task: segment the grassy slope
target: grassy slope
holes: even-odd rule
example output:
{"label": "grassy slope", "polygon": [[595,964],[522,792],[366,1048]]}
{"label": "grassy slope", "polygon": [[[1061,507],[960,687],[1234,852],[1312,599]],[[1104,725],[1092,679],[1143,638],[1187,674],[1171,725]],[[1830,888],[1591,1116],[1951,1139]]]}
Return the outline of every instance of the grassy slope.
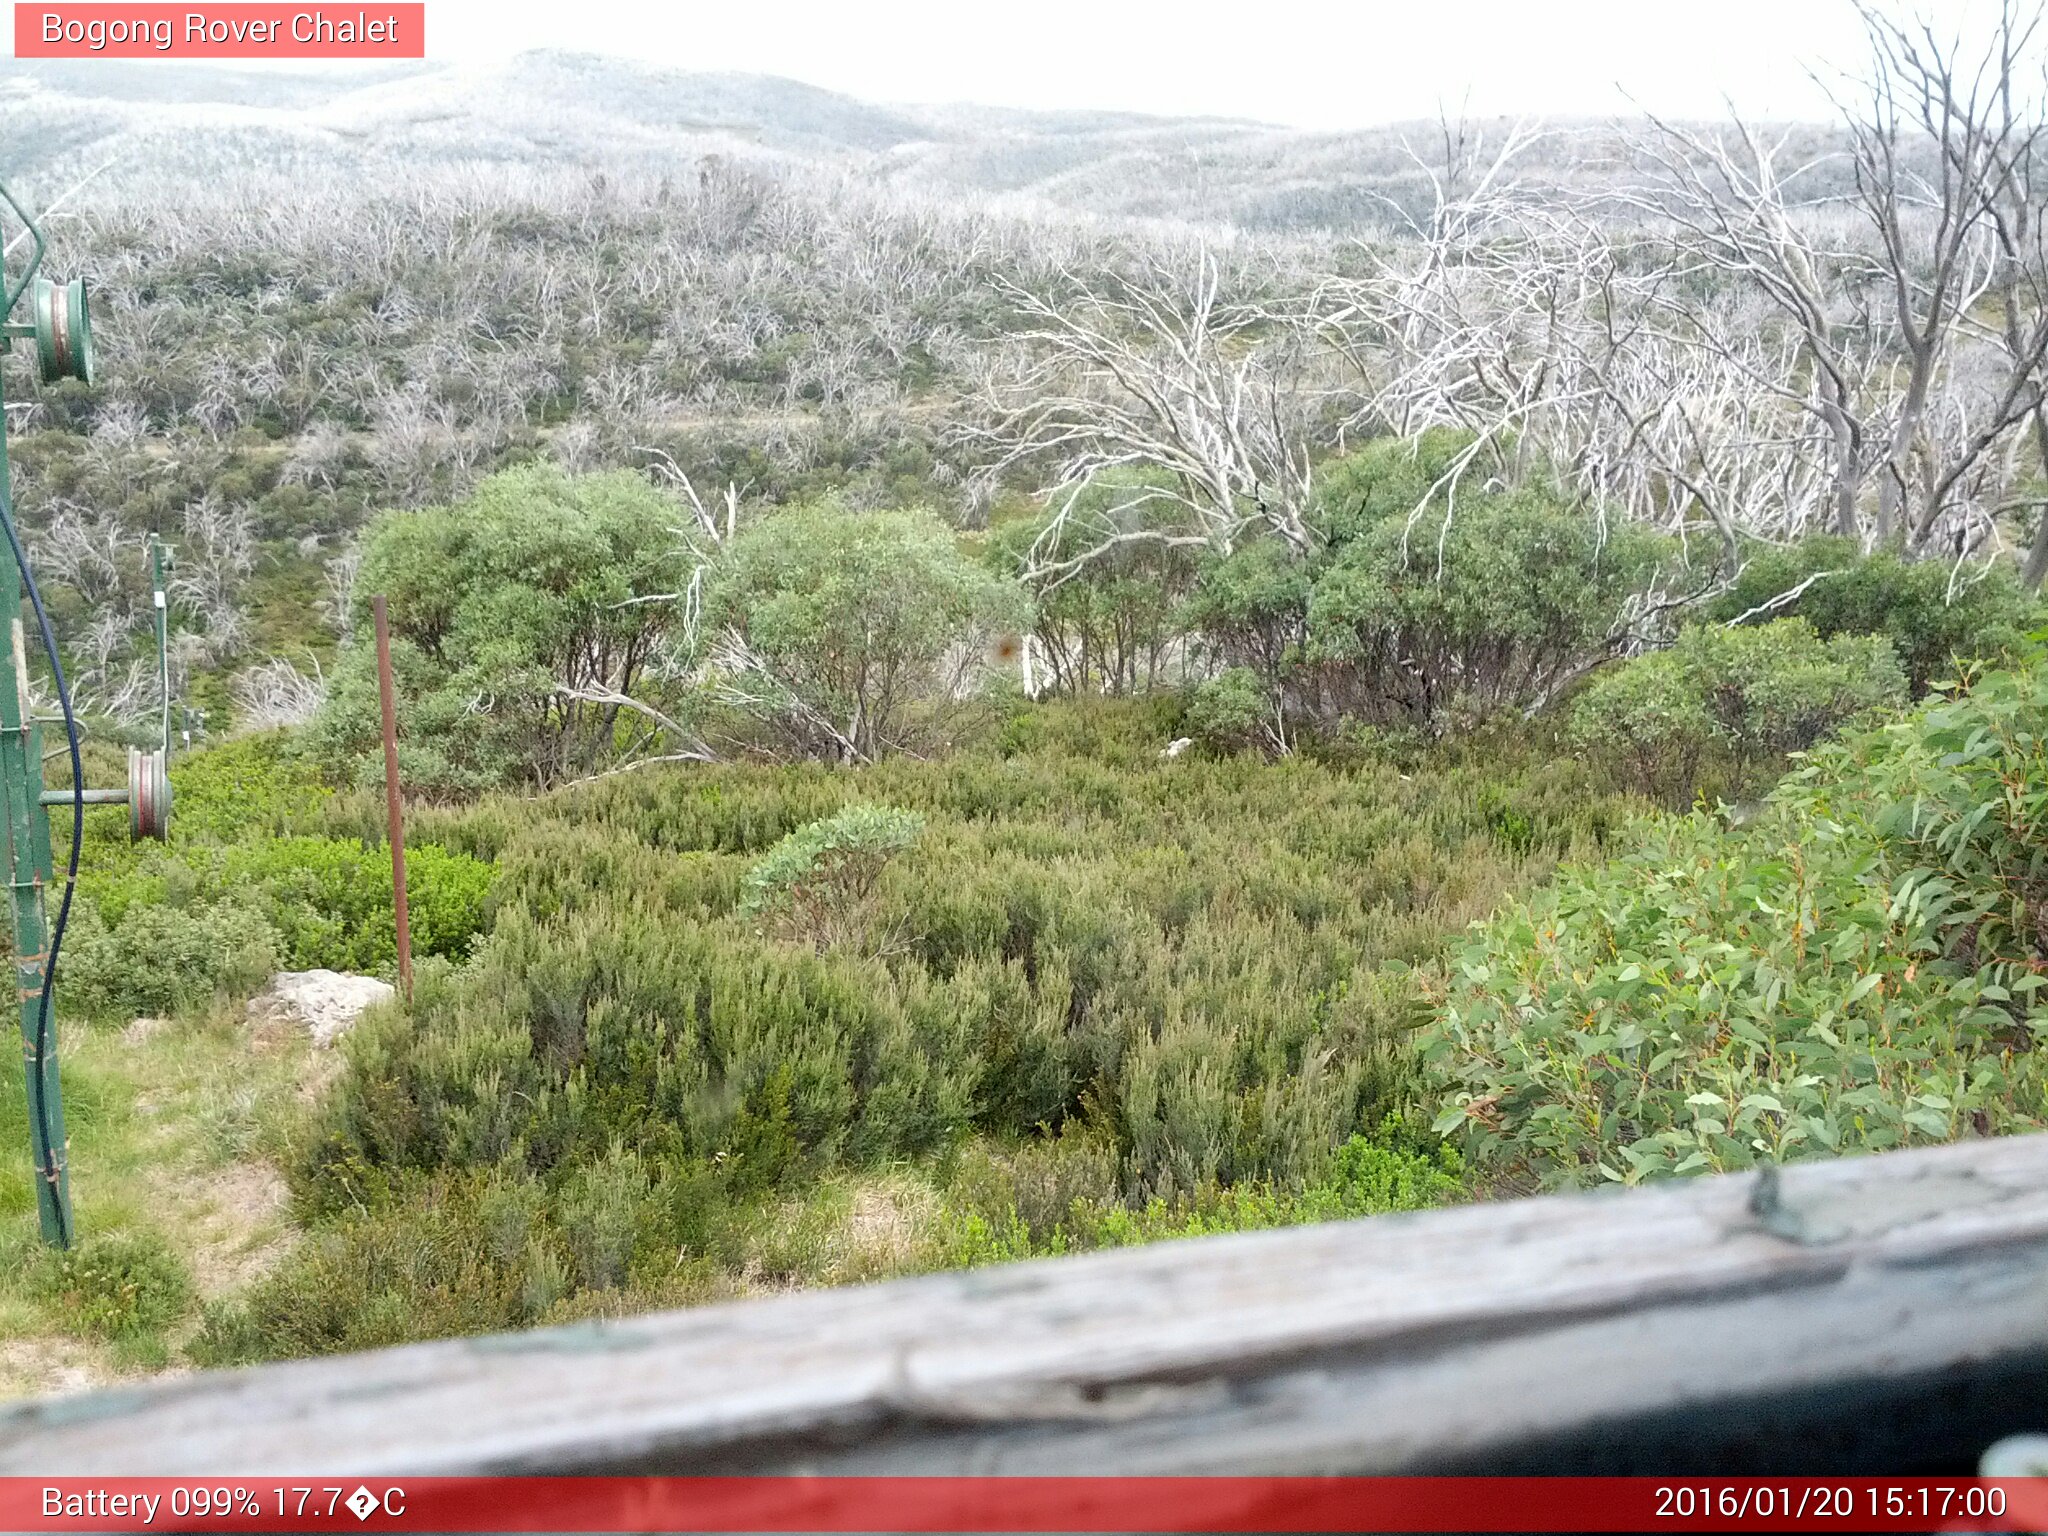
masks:
{"label": "grassy slope", "polygon": [[[284,1182],[266,1155],[283,1120],[295,1113],[317,1070],[307,1042],[279,1030],[251,1031],[232,1007],[145,1025],[63,1020],[64,1084],[76,1223],[89,1240],[145,1231],[161,1234],[180,1260],[193,1296],[200,1301],[228,1294],[264,1267],[290,1231]],[[88,1301],[37,1237],[34,1197],[27,1159],[28,1123],[20,1056],[0,1052],[0,1143],[9,1153],[0,1166],[0,1394],[17,1395],[75,1388],[171,1365],[197,1318],[187,1309],[166,1325],[123,1330],[94,1325],[83,1315]]]}

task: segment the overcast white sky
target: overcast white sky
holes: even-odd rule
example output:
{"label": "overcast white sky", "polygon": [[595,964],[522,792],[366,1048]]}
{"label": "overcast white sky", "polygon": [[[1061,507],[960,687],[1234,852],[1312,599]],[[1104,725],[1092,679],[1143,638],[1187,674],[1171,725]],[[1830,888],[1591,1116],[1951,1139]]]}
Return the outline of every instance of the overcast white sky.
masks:
{"label": "overcast white sky", "polygon": [[[1653,110],[1690,116],[1719,115],[1724,94],[1751,116],[1825,116],[1826,106],[1805,71],[1855,64],[1861,38],[1849,0],[1334,0],[1252,0],[1229,7],[1155,0],[1034,0],[1027,4],[975,5],[956,0],[851,0],[662,5],[633,0],[428,0],[428,53],[443,60],[492,58],[535,47],[587,49],[679,68],[771,72],[880,101],[969,101],[998,105],[1234,115],[1324,129],[1423,117],[1469,94],[1474,113],[1602,113],[1622,108],[1621,86]],[[1946,18],[1961,0],[1933,0]]]}

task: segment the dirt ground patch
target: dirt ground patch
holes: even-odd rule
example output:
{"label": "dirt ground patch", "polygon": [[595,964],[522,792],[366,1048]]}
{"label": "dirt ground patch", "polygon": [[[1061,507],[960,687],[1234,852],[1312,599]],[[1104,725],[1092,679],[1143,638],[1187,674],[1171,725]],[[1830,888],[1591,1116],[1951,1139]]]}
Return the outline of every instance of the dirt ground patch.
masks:
{"label": "dirt ground patch", "polygon": [[200,1228],[191,1255],[193,1282],[201,1296],[209,1299],[235,1291],[264,1273],[289,1244],[289,1194],[283,1177],[268,1162],[240,1162],[211,1171],[189,1191]]}
{"label": "dirt ground patch", "polygon": [[0,1341],[0,1397],[38,1396],[83,1391],[114,1381],[117,1375],[99,1348],[79,1339],[52,1335]]}
{"label": "dirt ground patch", "polygon": [[929,1242],[938,1201],[930,1187],[914,1181],[898,1179],[856,1187],[838,1243],[830,1275],[834,1284],[884,1278],[917,1268],[922,1251]]}

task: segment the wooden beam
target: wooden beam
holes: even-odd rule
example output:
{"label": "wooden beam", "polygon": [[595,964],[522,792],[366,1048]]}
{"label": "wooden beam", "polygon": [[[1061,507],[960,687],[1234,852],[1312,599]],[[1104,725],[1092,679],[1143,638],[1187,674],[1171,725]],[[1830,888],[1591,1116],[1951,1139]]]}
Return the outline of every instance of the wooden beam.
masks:
{"label": "wooden beam", "polygon": [[1268,1473],[1422,1470],[1852,1470],[1967,1465],[1991,1437],[2048,1421],[2048,1135],[1888,1154],[1625,1192],[1535,1199],[1190,1241],[508,1336],[429,1344],[23,1404],[0,1413],[0,1474],[713,1472]]}

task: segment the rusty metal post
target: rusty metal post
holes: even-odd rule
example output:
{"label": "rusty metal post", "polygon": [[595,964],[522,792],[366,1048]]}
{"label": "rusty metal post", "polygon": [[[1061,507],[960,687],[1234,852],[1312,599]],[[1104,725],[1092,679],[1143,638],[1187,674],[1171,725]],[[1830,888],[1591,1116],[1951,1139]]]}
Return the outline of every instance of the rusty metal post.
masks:
{"label": "rusty metal post", "polygon": [[397,750],[395,694],[385,596],[377,593],[372,599],[379,680],[389,840],[393,870],[395,926],[400,988],[409,1003],[413,992],[413,974],[404,847],[402,799]]}

